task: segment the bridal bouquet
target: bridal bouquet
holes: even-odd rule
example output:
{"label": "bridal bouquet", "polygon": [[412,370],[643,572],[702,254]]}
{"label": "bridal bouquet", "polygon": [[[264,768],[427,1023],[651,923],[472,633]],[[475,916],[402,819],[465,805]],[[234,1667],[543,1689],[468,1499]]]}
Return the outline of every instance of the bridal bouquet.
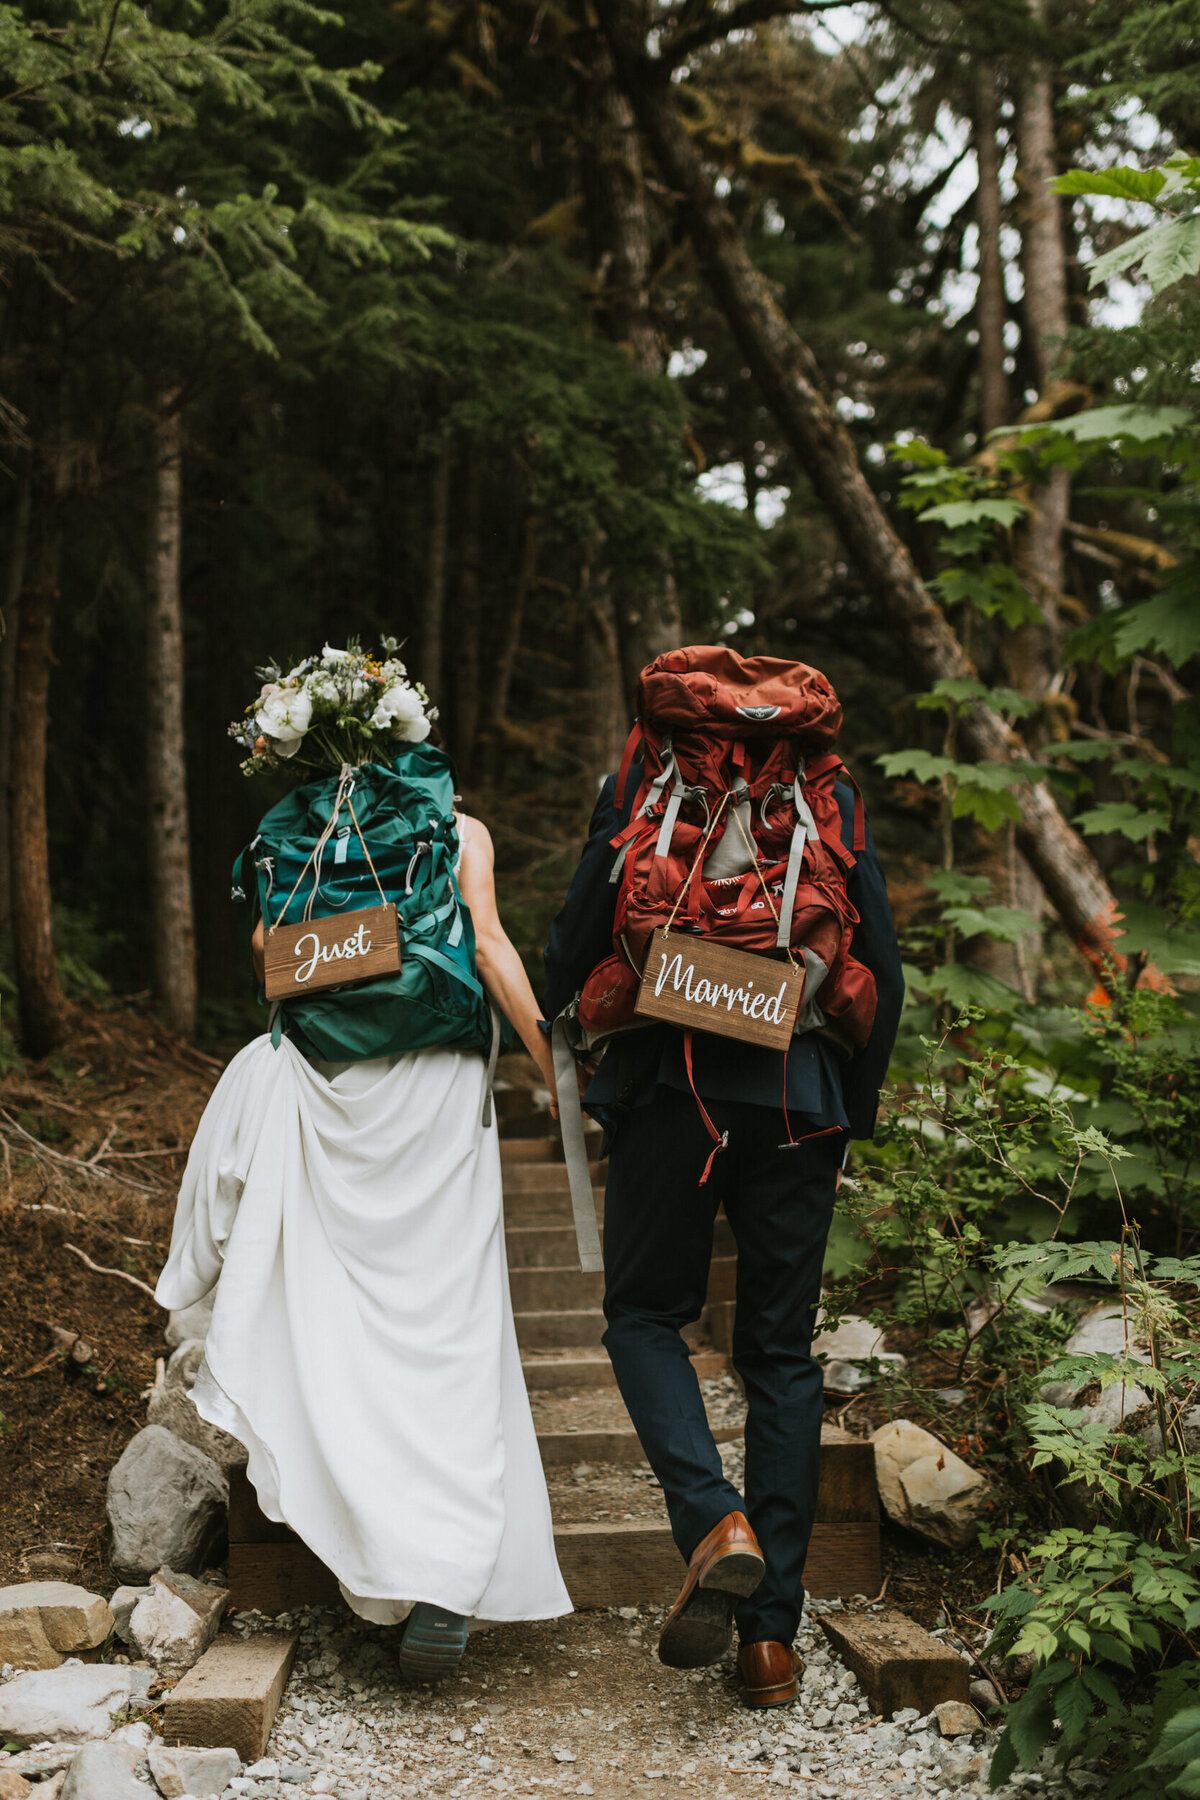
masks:
{"label": "bridal bouquet", "polygon": [[437,713],[423,685],[410,680],[405,667],[395,654],[399,647],[396,639],[384,638],[380,657],[367,653],[353,640],[344,650],[325,646],[321,653],[302,660],[285,674],[276,664],[257,670],[263,686],[242,717],[229,725],[230,736],[249,753],[241,768],[247,775],[277,769],[288,763],[322,771],[336,771],[344,765],[389,761],[402,744],[423,742]]}

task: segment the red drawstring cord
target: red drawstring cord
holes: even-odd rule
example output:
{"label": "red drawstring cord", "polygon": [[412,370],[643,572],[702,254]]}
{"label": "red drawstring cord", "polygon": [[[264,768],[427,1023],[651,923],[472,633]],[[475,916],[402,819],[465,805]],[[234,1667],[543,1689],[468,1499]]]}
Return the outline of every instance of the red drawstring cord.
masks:
{"label": "red drawstring cord", "polygon": [[701,1188],[707,1184],[716,1155],[728,1145],[728,1131],[722,1133],[717,1130],[696,1088],[694,1077],[693,1058],[693,1034],[691,1030],[684,1030],[684,1057],[689,1083],[705,1126],[714,1142],[714,1146],[707,1160],[698,1184]]}

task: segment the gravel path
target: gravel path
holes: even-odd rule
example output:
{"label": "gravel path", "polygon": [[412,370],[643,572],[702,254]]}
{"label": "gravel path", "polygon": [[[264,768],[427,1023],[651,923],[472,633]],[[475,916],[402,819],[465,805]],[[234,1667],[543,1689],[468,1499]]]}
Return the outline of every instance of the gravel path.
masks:
{"label": "gravel path", "polygon": [[[332,1611],[310,1609],[276,1621],[301,1628],[302,1645],[266,1758],[238,1790],[249,1800],[327,1795],[340,1800],[535,1792],[625,1800],[634,1794],[740,1796],[777,1788],[826,1800],[953,1800],[958,1794],[984,1795],[991,1734],[942,1741],[934,1721],[903,1715],[888,1723],[872,1717],[852,1675],[829,1650],[813,1619],[807,1616],[798,1645],[808,1664],[799,1706],[754,1714],[739,1704],[732,1662],[688,1675],[665,1670],[653,1655],[662,1611],[625,1609],[475,1633],[459,1677],[436,1688],[410,1686],[394,1670],[394,1634]],[[1033,1791],[1052,1796],[1084,1795],[1100,1784],[1088,1773],[1064,1781],[1049,1772],[1025,1776],[998,1791],[1002,1800]],[[271,1623],[242,1614],[233,1628],[243,1631]]]}

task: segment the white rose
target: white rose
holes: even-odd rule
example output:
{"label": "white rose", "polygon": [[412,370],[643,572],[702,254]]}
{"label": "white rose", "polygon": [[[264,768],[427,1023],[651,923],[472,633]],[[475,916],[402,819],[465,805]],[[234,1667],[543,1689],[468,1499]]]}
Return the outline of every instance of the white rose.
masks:
{"label": "white rose", "polygon": [[279,753],[286,756],[294,755],[312,719],[312,699],[305,688],[281,689],[268,696],[256,713],[255,720],[260,732],[273,740]]}
{"label": "white rose", "polygon": [[421,700],[413,688],[405,683],[395,683],[383,692],[369,722],[377,729],[386,729],[398,726],[411,726],[424,718],[424,710]]}

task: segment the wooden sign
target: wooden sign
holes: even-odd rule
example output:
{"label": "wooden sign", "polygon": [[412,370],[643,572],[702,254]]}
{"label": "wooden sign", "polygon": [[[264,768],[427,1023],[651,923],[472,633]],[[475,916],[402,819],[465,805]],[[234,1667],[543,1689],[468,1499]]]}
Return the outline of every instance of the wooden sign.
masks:
{"label": "wooden sign", "polygon": [[794,1029],[803,994],[804,969],[682,932],[661,928],[655,932],[648,951],[635,1008],[639,1015],[776,1049],[786,1048]]}
{"label": "wooden sign", "polygon": [[400,971],[401,959],[397,907],[390,903],[267,930],[264,941],[264,985],[268,1001],[297,998],[310,992],[357,983],[376,976]]}

